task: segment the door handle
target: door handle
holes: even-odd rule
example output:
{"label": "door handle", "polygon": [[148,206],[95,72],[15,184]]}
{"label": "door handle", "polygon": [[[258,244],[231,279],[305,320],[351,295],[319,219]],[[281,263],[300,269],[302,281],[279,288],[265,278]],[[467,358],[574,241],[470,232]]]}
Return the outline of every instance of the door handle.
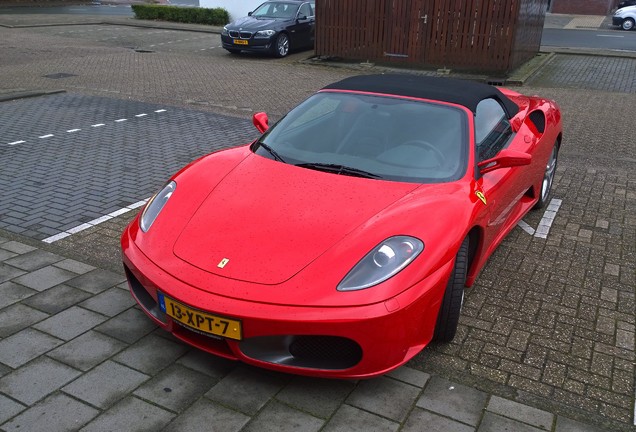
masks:
{"label": "door handle", "polygon": [[424,20],[424,24],[427,24],[427,14],[424,14],[426,15],[419,17]]}

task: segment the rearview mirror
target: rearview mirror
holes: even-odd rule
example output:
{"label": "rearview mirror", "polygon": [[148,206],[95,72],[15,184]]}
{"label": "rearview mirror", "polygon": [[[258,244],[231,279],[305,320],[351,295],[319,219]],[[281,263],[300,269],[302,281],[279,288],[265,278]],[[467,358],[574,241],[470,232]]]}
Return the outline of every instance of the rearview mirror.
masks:
{"label": "rearview mirror", "polygon": [[526,153],[508,149],[504,149],[498,153],[495,157],[478,163],[478,168],[480,169],[480,173],[483,174],[502,168],[529,165],[532,160],[532,156]]}
{"label": "rearview mirror", "polygon": [[263,133],[268,130],[269,126],[268,125],[268,117],[266,113],[264,112],[258,112],[253,115],[253,123],[254,125],[260,133]]}

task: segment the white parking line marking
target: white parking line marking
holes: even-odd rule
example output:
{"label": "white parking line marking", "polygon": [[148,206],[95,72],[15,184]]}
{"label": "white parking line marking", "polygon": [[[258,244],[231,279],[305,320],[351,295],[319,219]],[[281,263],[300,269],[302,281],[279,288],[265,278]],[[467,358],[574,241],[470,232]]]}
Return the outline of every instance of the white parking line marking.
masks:
{"label": "white parking line marking", "polygon": [[99,124],[94,124],[90,126],[94,128],[105,126],[105,124],[101,123],[97,123]]}
{"label": "white parking line marking", "polygon": [[41,139],[49,138],[55,136],[52,134],[46,134],[48,135],[44,135],[37,137]]}
{"label": "white parking line marking", "polygon": [[544,214],[534,235],[535,237],[540,238],[546,239],[551,227],[551,226],[562,203],[562,200],[558,199],[552,199],[549,204],[547,209]]}
{"label": "white parking line marking", "polygon": [[13,142],[7,144],[10,145],[12,145],[10,146],[21,144],[27,142],[23,140],[19,140],[21,141],[17,141]]}
{"label": "white parking line marking", "polygon": [[143,117],[148,115],[145,113],[141,113],[143,114],[138,114],[134,116],[136,117]]}
{"label": "white parking line marking", "polygon": [[168,111],[165,109],[161,109],[153,111],[156,113],[160,113]]}
{"label": "white parking line marking", "polygon": [[72,133],[77,132],[82,130],[78,128],[79,129],[73,129],[65,131],[68,133]]}
{"label": "white parking line marking", "polygon": [[599,34],[595,36],[602,37],[607,37],[620,38],[624,38],[624,36],[622,35],[609,35]]}
{"label": "white parking line marking", "polygon": [[120,122],[124,122],[128,120],[125,118],[123,119],[118,119],[114,121],[118,123]]}
{"label": "white parking line marking", "polygon": [[129,212],[145,205],[150,198],[147,198],[115,211],[72,228],[44,239],[42,241],[50,244],[65,238],[69,236],[93,227],[118,216]]}
{"label": "white parking line marking", "polygon": [[535,230],[529,225],[524,221],[522,220],[518,222],[518,226],[530,235],[534,235],[535,234]]}

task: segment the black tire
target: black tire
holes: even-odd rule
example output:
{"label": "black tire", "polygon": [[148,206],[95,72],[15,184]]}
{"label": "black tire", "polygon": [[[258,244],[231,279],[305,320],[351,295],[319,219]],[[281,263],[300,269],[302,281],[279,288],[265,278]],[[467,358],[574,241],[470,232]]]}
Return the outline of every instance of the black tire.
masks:
{"label": "black tire", "polygon": [[559,143],[557,141],[554,145],[548,161],[546,165],[546,170],[545,170],[541,188],[539,191],[539,199],[532,209],[542,209],[547,205],[550,199],[554,177],[557,168],[559,147]]}
{"label": "black tire", "polygon": [[635,21],[635,20],[631,18],[627,18],[622,22],[621,27],[622,29],[628,31],[634,29]]}
{"label": "black tire", "polygon": [[290,48],[290,41],[288,35],[284,33],[280,33],[276,39],[273,46],[273,52],[275,57],[281,58],[287,56],[289,52]]}
{"label": "black tire", "polygon": [[463,241],[457,254],[452,272],[447,285],[439,312],[436,327],[434,333],[433,340],[439,342],[450,342],[455,336],[463,303],[465,285],[468,267],[469,241],[467,236]]}
{"label": "black tire", "polygon": [[230,49],[226,48],[227,51],[232,54],[240,54],[241,52],[241,50],[239,49]]}

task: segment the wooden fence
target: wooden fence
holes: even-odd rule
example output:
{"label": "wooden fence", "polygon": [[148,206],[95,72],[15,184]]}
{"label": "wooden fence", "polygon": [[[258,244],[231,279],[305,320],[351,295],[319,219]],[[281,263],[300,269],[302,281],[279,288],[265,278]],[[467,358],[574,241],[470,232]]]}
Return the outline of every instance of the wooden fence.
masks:
{"label": "wooden fence", "polygon": [[479,71],[500,72],[510,71],[531,58],[538,52],[548,0],[317,0],[316,5],[316,55],[388,63],[393,62]]}

